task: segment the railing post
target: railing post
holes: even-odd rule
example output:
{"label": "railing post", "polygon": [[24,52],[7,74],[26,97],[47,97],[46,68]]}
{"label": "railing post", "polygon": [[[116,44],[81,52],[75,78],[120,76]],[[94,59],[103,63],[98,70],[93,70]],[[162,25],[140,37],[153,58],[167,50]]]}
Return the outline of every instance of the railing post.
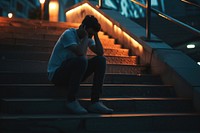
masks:
{"label": "railing post", "polygon": [[98,4],[99,8],[103,8],[102,7],[103,2],[102,4],[103,0],[99,0],[99,6]]}
{"label": "railing post", "polygon": [[151,0],[146,0],[146,8],[147,6],[146,11],[146,37],[147,41],[150,41],[151,39],[151,27],[150,29],[151,25]]}

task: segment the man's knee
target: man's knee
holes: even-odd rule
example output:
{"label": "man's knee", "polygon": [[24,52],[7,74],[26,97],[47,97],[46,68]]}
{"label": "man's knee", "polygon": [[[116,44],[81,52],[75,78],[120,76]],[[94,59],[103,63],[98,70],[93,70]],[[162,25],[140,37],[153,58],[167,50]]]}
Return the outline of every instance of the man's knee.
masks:
{"label": "man's knee", "polygon": [[[82,56],[78,57],[76,57],[73,61],[76,65],[73,67],[77,68],[78,67],[81,71],[85,71],[87,69],[88,63],[88,59],[86,57]],[[77,70],[77,69],[76,68],[76,70]]]}
{"label": "man's knee", "polygon": [[82,56],[78,56],[80,57],[76,57],[74,60],[77,64],[83,66],[87,65],[88,61],[86,57]]}

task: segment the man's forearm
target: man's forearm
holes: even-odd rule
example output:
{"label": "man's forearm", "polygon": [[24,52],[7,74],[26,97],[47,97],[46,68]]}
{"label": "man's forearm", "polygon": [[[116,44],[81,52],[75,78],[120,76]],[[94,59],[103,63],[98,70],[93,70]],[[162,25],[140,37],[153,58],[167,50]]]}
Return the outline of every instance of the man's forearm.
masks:
{"label": "man's forearm", "polygon": [[103,47],[100,40],[98,36],[98,33],[96,33],[95,35],[94,33],[94,38],[96,46],[96,53],[97,55],[101,55],[101,57],[104,53]]}
{"label": "man's forearm", "polygon": [[79,49],[80,53],[80,55],[86,55],[88,44],[88,38],[86,37],[84,37],[81,41],[77,48]]}
{"label": "man's forearm", "polygon": [[88,40],[89,39],[85,38],[81,40],[80,43],[80,44],[70,46],[69,49],[75,53],[76,55],[81,56],[85,56],[87,51],[88,44]]}

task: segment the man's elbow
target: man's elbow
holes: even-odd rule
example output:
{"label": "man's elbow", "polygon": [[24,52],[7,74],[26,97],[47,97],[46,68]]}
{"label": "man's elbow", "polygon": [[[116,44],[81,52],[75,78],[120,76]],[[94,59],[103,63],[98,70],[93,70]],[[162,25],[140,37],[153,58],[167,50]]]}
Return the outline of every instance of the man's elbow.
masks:
{"label": "man's elbow", "polygon": [[97,55],[99,56],[103,56],[104,55],[104,51],[100,51],[102,52],[98,52]]}

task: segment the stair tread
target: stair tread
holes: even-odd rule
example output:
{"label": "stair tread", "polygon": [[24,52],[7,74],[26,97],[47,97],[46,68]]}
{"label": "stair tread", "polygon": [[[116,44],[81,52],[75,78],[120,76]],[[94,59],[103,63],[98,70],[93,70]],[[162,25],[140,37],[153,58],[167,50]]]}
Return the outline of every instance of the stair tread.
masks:
{"label": "stair tread", "polygon": [[[147,84],[149,85],[141,84],[111,84],[107,83],[102,85],[105,87],[119,87],[117,86],[124,87],[132,87],[139,86],[154,87],[174,87],[171,85],[166,85],[160,84],[162,85],[152,84]],[[34,84],[26,84],[20,83],[18,84],[0,84],[0,86],[15,86],[19,87],[17,86],[21,87],[19,86],[28,87],[33,87],[31,86],[36,87],[55,87],[55,85],[53,84],[48,83],[50,84],[36,84],[38,83]],[[83,83],[85,84],[80,84],[80,86],[89,87],[93,86],[92,82],[91,84],[87,83]]]}
{"label": "stair tread", "polygon": [[[16,44],[8,44],[6,41],[5,45],[1,39],[0,38],[1,42],[0,43],[1,49],[5,46],[6,47],[12,46],[17,47],[15,46],[20,47],[22,47],[22,49],[24,45],[24,47],[27,46],[25,47],[30,47],[30,51],[31,49],[31,47],[37,46],[39,48],[49,48],[53,49],[55,43],[53,43],[53,45],[48,44],[50,45],[45,45],[38,43],[37,44],[37,45],[29,43],[25,44],[20,44],[20,42]],[[121,51],[127,51],[128,53],[129,49],[123,48],[115,48],[107,47],[105,46],[104,50],[114,50],[118,51],[116,50]],[[120,45],[118,44],[111,44],[111,46]],[[11,48],[13,47],[9,47]]]}
{"label": "stair tread", "polygon": [[[19,64],[24,63],[41,63],[42,64],[47,63],[45,65],[49,62],[45,60],[34,60],[28,59],[24,60],[20,59],[5,59],[7,60],[2,60],[4,61],[0,60],[0,63],[5,63],[3,64],[10,63],[21,63]],[[121,65],[124,66],[122,65],[133,66],[145,66],[147,65],[137,64],[115,64],[117,65]],[[105,56],[109,58],[109,57],[118,59],[116,58],[126,58],[124,59],[129,58],[133,58],[131,57],[126,56],[120,57],[110,56]],[[114,63],[113,65],[115,65]]]}
{"label": "stair tread", "polygon": [[[7,61],[0,61],[1,66],[0,67],[1,71],[0,69],[0,72],[6,71],[4,72],[13,72],[30,73],[28,72],[37,73],[46,73],[47,71],[47,67],[48,61],[29,60],[28,60],[11,60]],[[125,63],[121,64],[117,62],[109,62],[109,60],[108,60],[106,72],[111,73],[123,73],[138,74],[147,72],[145,71],[147,67],[144,65],[134,64],[136,63],[129,64]],[[13,67],[14,66],[16,67]]]}
{"label": "stair tread", "polygon": [[[15,39],[24,40],[30,40],[37,41],[35,40],[42,41],[57,41],[61,34],[56,34],[40,33],[41,32],[33,33],[35,32],[31,33],[31,32],[28,33],[20,31],[20,33],[17,29],[17,31],[11,31],[13,32],[7,31],[0,31],[0,34],[2,34],[1,39],[13,39],[17,40]],[[115,39],[114,38],[110,38],[106,35],[102,34],[98,34],[102,41],[103,40],[108,40],[113,43],[114,43]],[[65,28],[64,30],[66,30]]]}
{"label": "stair tread", "polygon": [[[167,98],[158,97],[154,98],[150,98],[144,97],[145,98],[135,97],[126,97],[120,98],[116,97],[114,98],[100,98],[101,101],[190,101],[193,99],[189,98],[181,98],[177,97]],[[24,101],[31,102],[43,102],[60,101],[64,101],[62,102],[66,101],[66,99],[56,98],[57,99],[53,98],[38,98],[40,99],[36,98],[3,98],[0,100],[10,102],[26,102]],[[90,101],[90,98],[81,98],[78,100],[83,101]]]}
{"label": "stair tread", "polygon": [[[28,71],[29,72],[23,71],[22,72],[16,71],[0,71],[0,76],[4,82],[0,82],[2,84],[49,84],[50,82],[47,77],[47,72],[33,71],[32,72]],[[159,76],[150,74],[135,74],[117,73],[105,73],[105,84],[112,84],[110,83],[117,84],[145,84],[147,83],[151,85],[154,84],[159,85],[163,84]],[[84,83],[91,83],[92,81],[90,82],[91,78],[89,77]],[[25,80],[31,80],[35,82],[28,81],[30,82],[22,82]],[[12,83],[10,80],[10,82],[7,80],[12,79]],[[41,80],[43,81],[39,80],[38,79],[39,76]],[[18,82],[13,82],[16,80]],[[140,67],[142,66],[138,66],[136,67]],[[17,76],[17,80],[16,78]]]}
{"label": "stair tread", "polygon": [[[34,67],[38,67],[40,68],[40,72],[42,72],[42,70],[45,70],[44,72],[46,72],[46,70],[48,62],[49,61],[43,60],[29,60],[13,59],[7,59],[9,60],[5,60],[1,61],[0,59],[1,66],[0,67],[5,69],[0,70],[0,72],[7,71],[9,71],[9,68],[13,68],[14,69],[10,69],[13,70],[17,69],[16,70],[20,67],[20,68],[24,67],[26,68],[28,68],[27,67],[31,69],[31,67],[36,66]],[[109,58],[106,60],[108,60],[107,65],[110,66],[119,66],[136,67],[146,67],[146,65],[144,65],[138,64],[134,62],[130,64],[131,63],[127,63],[125,62],[120,64],[119,62],[115,61],[114,62],[115,57],[109,57],[111,58],[107,57]],[[116,57],[116,60],[121,60],[128,59],[128,60],[132,58],[133,57]],[[15,69],[11,66],[15,65]],[[30,71],[31,71],[33,70],[28,70]],[[29,69],[27,69],[25,69],[27,70]],[[26,72],[27,74],[27,71]]]}
{"label": "stair tread", "polygon": [[[20,54],[35,55],[37,54],[42,56],[43,55],[50,55],[51,53],[52,52],[38,51],[37,52],[31,51],[26,51],[20,50],[22,51],[10,50],[3,51],[1,48],[0,53],[1,51],[0,56],[18,55]],[[118,56],[110,55],[106,55],[106,57],[112,57],[119,58],[117,57],[122,58],[127,58],[136,57],[136,55],[124,56],[126,55]],[[87,55],[90,56],[92,55]],[[110,47],[109,49],[111,49]]]}
{"label": "stair tread", "polygon": [[[173,86],[169,85],[155,84],[151,84],[147,85],[143,84],[114,84],[104,83],[103,86],[104,94],[103,92],[102,97],[106,98],[107,97],[113,97],[111,98],[118,97],[164,97],[176,97],[176,95]],[[11,83],[13,84],[0,84],[1,91],[0,96],[3,98],[66,98],[65,92],[66,94],[67,92],[66,88],[58,87],[51,83],[47,84],[19,84],[15,84]],[[80,90],[78,94],[79,98],[85,98],[90,96],[90,92],[93,85],[92,83],[81,83],[80,86]]]}
{"label": "stair tread", "polygon": [[97,118],[114,118],[112,117],[118,118],[135,117],[158,117],[175,116],[200,116],[200,113],[120,113],[116,114],[88,114],[82,115],[64,114],[58,114],[60,115],[54,114],[47,114],[49,115],[41,114],[30,114],[32,115],[26,114],[1,114],[0,119],[6,119],[4,120],[15,119],[69,119],[73,118],[74,119]]}
{"label": "stair tread", "polygon": [[[0,57],[4,59],[4,61],[9,60],[18,60],[27,61],[32,60],[34,59],[30,59],[31,57],[33,58],[34,56],[38,56],[42,57],[44,56],[48,56],[48,58],[47,58],[48,60],[51,54],[50,52],[33,52],[29,51],[25,52],[9,52],[11,51],[1,52],[0,50],[1,54],[0,52]],[[123,59],[124,57],[124,59],[128,58],[132,59],[130,58],[137,58],[137,56],[135,55],[128,56],[124,55],[118,56],[111,55],[106,55],[105,57],[112,58],[116,58],[116,59],[121,58]],[[95,55],[86,55],[89,57],[93,57]],[[27,56],[29,56],[24,59],[23,58],[23,57],[21,56]],[[22,57],[22,58],[16,58],[17,56]],[[37,61],[40,61],[40,59],[36,59],[38,60],[35,60],[35,61],[39,60]]]}

